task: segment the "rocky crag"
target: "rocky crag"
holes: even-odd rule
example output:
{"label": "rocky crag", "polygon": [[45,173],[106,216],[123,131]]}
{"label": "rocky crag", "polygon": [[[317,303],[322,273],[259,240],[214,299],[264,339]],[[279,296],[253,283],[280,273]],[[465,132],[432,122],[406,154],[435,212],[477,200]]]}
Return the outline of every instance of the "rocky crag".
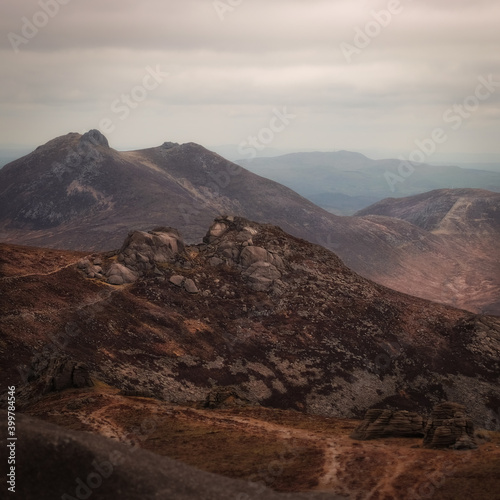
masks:
{"label": "rocky crag", "polygon": [[386,437],[424,437],[424,420],[422,416],[415,412],[386,410],[382,409],[371,409],[366,414],[363,421],[357,429],[352,433],[351,438],[359,440],[379,439]]}
{"label": "rocky crag", "polygon": [[466,415],[465,406],[450,402],[435,406],[425,429],[424,446],[431,448],[473,449],[478,448],[474,436],[474,425],[471,419]]}

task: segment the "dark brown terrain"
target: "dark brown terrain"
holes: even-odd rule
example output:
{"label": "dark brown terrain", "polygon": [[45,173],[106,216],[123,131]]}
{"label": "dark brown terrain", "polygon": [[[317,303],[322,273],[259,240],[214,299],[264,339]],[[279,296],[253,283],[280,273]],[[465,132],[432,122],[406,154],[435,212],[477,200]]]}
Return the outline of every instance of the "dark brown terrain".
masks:
{"label": "dark brown terrain", "polygon": [[[4,384],[17,386],[18,410],[75,431],[89,431],[113,440],[107,441],[66,433],[65,429],[25,424],[18,428],[25,433],[24,470],[40,469],[39,456],[55,457],[43,466],[52,474],[55,491],[74,492],[76,477],[86,477],[96,456],[100,461],[116,447],[126,456],[126,465],[104,488],[95,491],[97,499],[131,482],[139,493],[150,499],[168,483],[177,498],[195,498],[200,484],[211,484],[215,496],[221,487],[234,499],[235,489],[251,498],[275,498],[265,487],[281,491],[322,491],[358,499],[424,498],[432,489],[433,499],[494,498],[499,487],[497,471],[500,464],[500,319],[481,316],[401,294],[356,275],[328,250],[288,235],[274,226],[257,224],[241,218],[219,218],[211,227],[203,244],[185,246],[175,230],[159,227],[154,233],[131,233],[119,252],[90,254],[1,245],[0,312],[0,355]],[[427,416],[434,405],[446,400],[464,404],[480,432],[479,448],[468,452],[423,449],[421,438],[389,438],[367,442],[354,442],[349,436],[368,408],[406,409]],[[175,462],[160,462],[153,468],[154,457],[142,453],[137,447],[184,462],[199,469],[249,482],[232,483],[199,474]],[[234,385],[239,395],[227,404],[204,407],[208,395]],[[36,478],[25,472],[26,499],[39,490]],[[172,478],[190,477],[185,492]],[[111,286],[117,279],[131,282]]]}
{"label": "dark brown terrain", "polygon": [[[492,248],[500,239],[498,219],[499,194],[476,190],[435,191],[421,203],[412,206],[413,216],[400,218],[367,210],[365,215],[353,217],[338,217],[323,210],[284,186],[258,176],[193,143],[181,144],[166,143],[159,147],[137,151],[119,152],[109,147],[107,139],[95,130],[82,136],[74,133],[53,140],[0,170],[0,237],[3,242],[86,251],[100,251],[118,248],[130,229],[150,229],[161,224],[178,228],[189,243],[199,242],[212,219],[228,213],[279,226],[287,232],[335,251],[349,267],[364,276],[402,292],[476,312],[500,315],[499,294],[500,290],[499,255]],[[443,220],[453,220],[453,233],[448,228],[431,229],[429,224],[415,222],[427,218],[438,205]],[[449,205],[450,196],[456,197],[456,206]],[[462,210],[471,203],[474,210]]]}

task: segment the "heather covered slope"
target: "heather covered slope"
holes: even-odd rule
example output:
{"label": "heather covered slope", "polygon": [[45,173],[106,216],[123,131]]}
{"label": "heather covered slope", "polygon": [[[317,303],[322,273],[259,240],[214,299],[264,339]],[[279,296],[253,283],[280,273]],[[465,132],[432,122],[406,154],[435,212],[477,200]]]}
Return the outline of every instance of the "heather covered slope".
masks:
{"label": "heather covered slope", "polygon": [[[499,380],[500,326],[498,318],[479,316],[394,292],[352,273],[332,252],[288,235],[274,226],[261,225],[238,218],[218,219],[202,245],[186,247],[169,260],[153,261],[142,251],[124,246],[119,255],[106,254],[90,257],[105,275],[120,262],[143,274],[129,285],[111,286],[104,277],[91,278],[76,266],[77,256],[68,253],[67,264],[57,272],[16,271],[1,278],[2,346],[1,358],[6,384],[17,384],[43,368],[53,356],[63,353],[78,362],[86,363],[96,378],[122,390],[141,391],[161,399],[180,402],[203,400],[214,385],[237,384],[250,401],[273,407],[339,417],[361,417],[367,409],[379,405],[427,412],[436,403],[447,399],[466,404],[477,424],[489,426],[500,405]],[[34,390],[21,392],[20,400],[42,393],[48,386],[43,375]]]}

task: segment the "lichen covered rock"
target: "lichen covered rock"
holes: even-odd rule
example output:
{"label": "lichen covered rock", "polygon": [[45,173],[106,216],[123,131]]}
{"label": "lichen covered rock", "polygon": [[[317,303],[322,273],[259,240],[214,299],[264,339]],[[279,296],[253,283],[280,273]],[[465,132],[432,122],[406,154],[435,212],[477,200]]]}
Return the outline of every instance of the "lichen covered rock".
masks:
{"label": "lichen covered rock", "polygon": [[438,405],[434,408],[425,429],[424,446],[430,448],[474,449],[478,447],[474,438],[474,426],[472,420],[466,416],[465,407],[459,404],[450,402],[446,402]]}
{"label": "lichen covered rock", "polygon": [[390,437],[422,437],[424,434],[424,421],[422,416],[415,412],[403,411],[395,411],[387,409],[371,409],[366,412],[364,420],[356,430],[352,433],[351,438],[361,440],[366,440]]}

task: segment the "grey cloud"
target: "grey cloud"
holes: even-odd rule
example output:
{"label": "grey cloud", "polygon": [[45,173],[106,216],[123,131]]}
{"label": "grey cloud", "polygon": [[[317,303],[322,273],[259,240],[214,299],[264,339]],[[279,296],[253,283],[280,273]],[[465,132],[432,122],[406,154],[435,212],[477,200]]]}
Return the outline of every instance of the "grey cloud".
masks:
{"label": "grey cloud", "polygon": [[[38,144],[49,134],[66,133],[70,129],[94,128],[101,117],[112,116],[111,104],[140,83],[147,65],[158,65],[170,75],[124,122],[118,121],[113,142],[125,145],[134,131],[142,145],[171,129],[174,122],[179,137],[204,143],[225,143],[239,139],[263,122],[272,106],[287,105],[298,110],[297,124],[278,140],[305,147],[330,147],[330,136],[335,134],[337,147],[365,148],[381,142],[396,150],[405,149],[417,135],[439,121],[444,110],[455,102],[461,103],[474,89],[479,75],[493,74],[500,82],[499,32],[500,5],[490,1],[400,0],[402,11],[347,63],[340,44],[352,43],[357,29],[363,30],[374,18],[374,13],[387,8],[389,0],[339,1],[245,0],[220,20],[211,0],[103,0],[70,1],[16,54],[12,49],[8,33],[20,33],[23,17],[31,19],[41,7],[38,1],[29,0],[4,4],[0,25],[2,36],[0,55],[4,71],[0,85],[1,130],[5,142],[31,141]],[[499,88],[468,121],[470,127],[489,128],[498,118]],[[37,127],[44,115],[53,117],[48,127]],[[26,128],[13,126],[24,121],[32,124],[27,138]],[[500,153],[497,141],[489,140],[489,149]],[[479,142],[470,142],[466,147],[473,152]]]}

